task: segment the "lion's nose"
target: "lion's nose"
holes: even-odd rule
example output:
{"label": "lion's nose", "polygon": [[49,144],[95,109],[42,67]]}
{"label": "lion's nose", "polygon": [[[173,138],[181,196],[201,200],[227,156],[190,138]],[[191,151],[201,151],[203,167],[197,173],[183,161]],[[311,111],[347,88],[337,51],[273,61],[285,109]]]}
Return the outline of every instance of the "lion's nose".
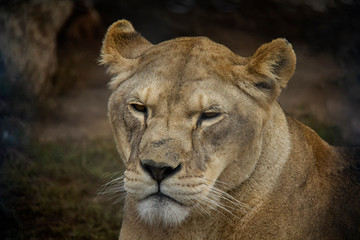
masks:
{"label": "lion's nose", "polygon": [[174,168],[165,163],[158,163],[152,160],[148,159],[141,161],[141,166],[145,172],[147,172],[152,178],[158,182],[158,184],[166,178],[171,176],[173,175],[181,169],[181,165],[180,164],[176,167]]}

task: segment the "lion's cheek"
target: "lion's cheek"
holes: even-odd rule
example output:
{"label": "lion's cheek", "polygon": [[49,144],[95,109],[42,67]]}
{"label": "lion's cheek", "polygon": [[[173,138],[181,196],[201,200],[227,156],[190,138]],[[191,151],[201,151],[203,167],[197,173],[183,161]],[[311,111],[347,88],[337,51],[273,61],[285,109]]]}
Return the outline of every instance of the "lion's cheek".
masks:
{"label": "lion's cheek", "polygon": [[261,142],[258,138],[254,138],[249,143],[244,145],[240,147],[233,146],[233,148],[229,149],[228,152],[231,153],[227,159],[226,158],[226,163],[224,168],[218,178],[219,181],[227,183],[229,188],[233,188],[239,185],[245,181],[250,178],[256,167],[260,156],[261,148]]}
{"label": "lion's cheek", "polygon": [[126,132],[123,130],[122,132],[122,129],[118,129],[115,139],[116,141],[117,148],[123,162],[125,163],[129,161],[131,150],[130,144],[124,136],[126,136]]}
{"label": "lion's cheek", "polygon": [[122,160],[126,164],[131,160],[131,156],[134,156],[134,151],[138,151],[131,146],[138,146],[141,139],[142,133],[143,135],[144,128],[140,122],[121,108],[118,108],[117,111],[112,112],[109,116],[115,137],[117,148]]}
{"label": "lion's cheek", "polygon": [[217,180],[228,183],[230,187],[234,187],[249,178],[254,170],[260,154],[261,146],[261,131],[254,130],[260,127],[255,124],[250,124],[250,122],[243,119],[236,119],[236,121],[229,122],[224,122],[226,127],[223,125],[218,128],[213,128],[210,136],[212,140],[211,143],[211,155],[209,156],[211,160],[206,164],[207,174],[206,172],[207,178]]}

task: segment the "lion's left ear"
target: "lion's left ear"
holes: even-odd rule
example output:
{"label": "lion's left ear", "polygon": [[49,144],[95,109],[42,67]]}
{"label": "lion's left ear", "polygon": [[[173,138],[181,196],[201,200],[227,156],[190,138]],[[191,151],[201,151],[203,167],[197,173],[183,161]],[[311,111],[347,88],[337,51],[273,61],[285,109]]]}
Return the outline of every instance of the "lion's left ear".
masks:
{"label": "lion's left ear", "polygon": [[138,64],[138,58],[151,47],[154,46],[144,38],[137,32],[134,29],[130,22],[126,20],[119,20],[111,25],[107,31],[103,43],[101,50],[100,63],[108,66],[108,70],[114,77],[109,84],[110,88],[113,90],[122,82],[128,78],[135,71]]}
{"label": "lion's left ear", "polygon": [[267,96],[267,101],[271,102],[278,97],[282,89],[286,87],[287,83],[294,73],[296,62],[296,57],[291,44],[285,39],[276,39],[269,43],[261,45],[254,54],[254,55],[249,58],[244,70],[249,77],[249,79],[254,87]]}

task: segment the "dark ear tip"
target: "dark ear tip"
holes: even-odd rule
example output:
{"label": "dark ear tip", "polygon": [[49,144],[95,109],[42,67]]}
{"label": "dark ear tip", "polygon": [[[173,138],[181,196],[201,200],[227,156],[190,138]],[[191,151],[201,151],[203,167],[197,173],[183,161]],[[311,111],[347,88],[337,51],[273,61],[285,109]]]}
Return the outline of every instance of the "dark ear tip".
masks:
{"label": "dark ear tip", "polygon": [[275,44],[273,45],[280,47],[278,48],[283,48],[292,49],[292,45],[287,39],[283,38],[278,38],[274,40],[271,43]]}
{"label": "dark ear tip", "polygon": [[291,43],[285,38],[278,38],[273,41],[278,41],[283,43],[284,44],[288,46],[290,45],[291,47]]}
{"label": "dark ear tip", "polygon": [[135,32],[135,30],[130,22],[124,19],[123,20],[119,20],[111,25],[109,28],[109,30],[115,30],[119,31],[120,30],[122,32]]}
{"label": "dark ear tip", "polygon": [[255,83],[255,87],[266,90],[268,90],[272,89],[272,85],[268,82],[257,82],[259,83]]}

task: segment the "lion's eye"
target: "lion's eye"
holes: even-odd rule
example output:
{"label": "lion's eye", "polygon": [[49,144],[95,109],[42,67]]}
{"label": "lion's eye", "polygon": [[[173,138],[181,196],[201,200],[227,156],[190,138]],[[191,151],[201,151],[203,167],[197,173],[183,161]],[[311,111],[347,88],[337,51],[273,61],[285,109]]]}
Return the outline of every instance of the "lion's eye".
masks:
{"label": "lion's eye", "polygon": [[144,113],[147,113],[147,107],[145,105],[136,103],[132,103],[134,104],[130,104],[132,108],[136,111]]}
{"label": "lion's eye", "polygon": [[221,115],[221,113],[217,112],[210,111],[208,112],[203,112],[200,117],[200,120],[208,120],[213,119]]}

